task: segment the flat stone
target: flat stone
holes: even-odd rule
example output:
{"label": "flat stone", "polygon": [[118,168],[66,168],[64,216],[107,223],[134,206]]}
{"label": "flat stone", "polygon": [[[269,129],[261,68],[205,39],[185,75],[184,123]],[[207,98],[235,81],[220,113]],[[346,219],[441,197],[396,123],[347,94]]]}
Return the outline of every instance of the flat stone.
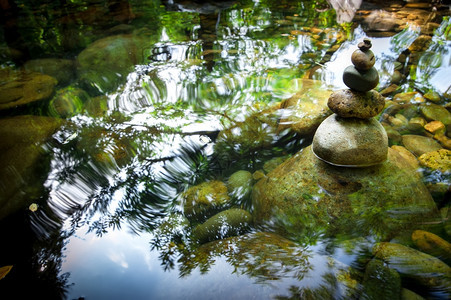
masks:
{"label": "flat stone", "polygon": [[441,145],[436,141],[431,138],[425,136],[415,135],[403,135],[402,138],[402,142],[405,147],[411,152],[417,156],[421,156],[422,154],[442,149]]}
{"label": "flat stone", "polygon": [[334,92],[329,98],[328,103],[328,107],[335,113],[341,117],[347,118],[352,117],[366,119],[373,117],[380,113],[384,109],[385,103],[385,99],[377,91],[371,90],[367,92],[359,92],[347,89]]}
{"label": "flat stone", "polygon": [[421,105],[420,110],[424,117],[429,120],[440,121],[445,125],[447,125],[451,124],[451,114],[445,107],[435,104],[429,103],[431,104],[427,104]]}
{"label": "flat stone", "polygon": [[388,138],[385,130],[379,122],[373,118],[369,119],[347,118],[342,118],[335,114],[327,118],[318,128],[313,139],[312,149],[317,157],[331,164],[339,166],[357,167],[362,166],[370,166],[384,162],[387,158]]}
{"label": "flat stone", "polygon": [[373,67],[366,71],[361,71],[357,70],[354,66],[348,66],[343,73],[343,81],[348,87],[357,91],[365,92],[370,90],[376,87],[379,82],[379,76],[377,70]]}

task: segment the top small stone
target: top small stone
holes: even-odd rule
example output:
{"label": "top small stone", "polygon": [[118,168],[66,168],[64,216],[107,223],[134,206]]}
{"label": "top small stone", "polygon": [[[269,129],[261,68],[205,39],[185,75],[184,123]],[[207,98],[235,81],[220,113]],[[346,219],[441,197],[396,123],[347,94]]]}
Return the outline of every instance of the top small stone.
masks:
{"label": "top small stone", "polygon": [[363,41],[358,44],[358,49],[354,51],[351,57],[351,60],[353,64],[356,68],[357,69],[361,71],[366,71],[370,69],[374,66],[375,62],[375,58],[374,53],[369,49],[373,46],[372,45],[370,40],[365,38]]}
{"label": "top small stone", "polygon": [[363,41],[358,44],[358,48],[362,51],[364,51],[364,52],[369,50],[372,46],[371,40],[367,38],[366,37]]}

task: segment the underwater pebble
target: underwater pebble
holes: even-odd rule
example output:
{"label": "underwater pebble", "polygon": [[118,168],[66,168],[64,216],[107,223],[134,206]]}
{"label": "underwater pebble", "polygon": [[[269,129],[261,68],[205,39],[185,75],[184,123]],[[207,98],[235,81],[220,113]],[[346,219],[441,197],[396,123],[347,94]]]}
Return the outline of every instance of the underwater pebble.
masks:
{"label": "underwater pebble", "polygon": [[441,121],[443,124],[447,125],[451,124],[451,113],[445,108],[439,105],[435,104],[426,104],[420,106],[420,110],[426,119],[430,120]]}
{"label": "underwater pebble", "polygon": [[427,130],[427,131],[432,133],[435,134],[439,133],[444,134],[446,129],[445,130],[445,126],[442,122],[438,121],[433,121],[428,123],[423,127]]}
{"label": "underwater pebble", "polygon": [[431,138],[423,136],[417,135],[403,135],[402,138],[402,142],[405,147],[411,152],[417,156],[421,156],[422,154],[442,149],[441,145],[436,141]]}
{"label": "underwater pebble", "polygon": [[230,176],[227,182],[227,186],[229,193],[233,199],[243,200],[249,197],[252,190],[253,178],[252,174],[248,171],[244,170],[239,170]]}
{"label": "underwater pebble", "polygon": [[432,102],[437,103],[435,102],[440,102],[440,97],[439,93],[438,93],[434,91],[429,91],[423,95],[424,98]]}
{"label": "underwater pebble", "polygon": [[182,195],[184,203],[184,210],[185,216],[189,218],[193,217],[200,218],[210,215],[229,202],[230,199],[227,192],[227,188],[225,184],[221,181],[213,180],[215,181],[210,181],[199,184],[190,188]]}
{"label": "underwater pebble", "polygon": [[391,148],[398,152],[406,161],[408,161],[411,166],[416,169],[419,167],[419,162],[417,158],[408,150],[405,147],[397,145],[395,145],[391,146]]}

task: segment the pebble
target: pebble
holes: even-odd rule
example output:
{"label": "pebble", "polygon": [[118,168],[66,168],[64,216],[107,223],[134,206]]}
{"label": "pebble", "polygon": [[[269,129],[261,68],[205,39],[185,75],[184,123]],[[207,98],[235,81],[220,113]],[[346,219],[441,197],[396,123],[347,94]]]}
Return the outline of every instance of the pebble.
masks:
{"label": "pebble", "polygon": [[451,244],[445,240],[438,236],[432,233],[422,230],[415,230],[412,234],[412,240],[419,249],[424,252],[443,259],[451,259]]}
{"label": "pebble", "polygon": [[444,134],[446,130],[445,127],[445,126],[442,122],[438,121],[433,121],[428,123],[423,127],[429,132],[435,134]]}
{"label": "pebble", "polygon": [[356,66],[348,66],[343,73],[343,81],[348,87],[357,91],[365,92],[370,90],[376,87],[379,81],[379,76],[377,70],[373,67],[367,71],[361,72],[354,67]]}

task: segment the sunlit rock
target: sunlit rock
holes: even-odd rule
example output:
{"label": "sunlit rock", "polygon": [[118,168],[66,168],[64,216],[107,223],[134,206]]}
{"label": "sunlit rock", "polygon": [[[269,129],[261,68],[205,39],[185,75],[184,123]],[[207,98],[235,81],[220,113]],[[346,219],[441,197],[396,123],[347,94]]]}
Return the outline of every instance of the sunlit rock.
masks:
{"label": "sunlit rock", "polygon": [[437,215],[435,204],[428,190],[417,176],[412,176],[416,171],[402,156],[392,149],[388,149],[388,159],[384,163],[372,167],[358,168],[346,168],[333,166],[316,158],[312,152],[311,147],[307,147],[283,163],[254,185],[252,197],[254,221],[258,224],[272,224],[283,232],[303,236],[314,236],[328,231],[359,234],[360,236],[371,235],[378,237],[385,237],[394,234],[400,229],[426,220],[428,216],[434,219]]}
{"label": "sunlit rock", "polygon": [[0,120],[0,137],[1,141],[0,146],[1,153],[0,158],[0,219],[20,209],[25,209],[41,194],[43,187],[43,183],[46,178],[45,173],[50,165],[44,150],[43,145],[51,136],[64,122],[60,119],[46,117],[30,116],[7,117]]}
{"label": "sunlit rock", "polygon": [[182,194],[185,216],[189,218],[202,219],[210,216],[222,208],[229,202],[230,198],[228,194],[227,187],[223,182],[215,180],[204,182],[190,188]]}
{"label": "sunlit rock", "polygon": [[403,135],[402,138],[402,142],[405,147],[411,152],[417,156],[421,156],[422,154],[442,149],[441,145],[436,141],[431,138],[425,136],[415,135]]}
{"label": "sunlit rock", "polygon": [[2,69],[0,72],[0,82],[2,82],[0,89],[0,110],[12,108],[37,101],[43,100],[49,98],[53,93],[58,80],[50,76],[35,72],[23,72],[6,69]]}
{"label": "sunlit rock", "polygon": [[327,118],[318,128],[313,140],[312,149],[317,157],[333,165],[354,167],[361,166],[369,166],[381,163],[385,161],[387,157],[388,137],[383,127],[376,119],[342,118],[335,114]]}
{"label": "sunlit rock", "polygon": [[421,165],[429,168],[433,170],[439,170],[442,172],[450,172],[451,170],[451,150],[445,149],[441,149],[433,151],[422,154],[419,158]]}
{"label": "sunlit rock", "polygon": [[47,58],[43,59],[36,59],[27,61],[24,65],[24,69],[30,71],[42,73],[48,75],[57,79],[59,86],[65,86],[69,84],[75,77],[76,71],[75,62],[71,60],[66,59],[52,58]]}
{"label": "sunlit rock", "polygon": [[373,255],[380,259],[385,261],[391,267],[397,270],[401,275],[412,278],[427,286],[443,288],[449,292],[451,288],[451,268],[438,258],[403,245],[394,243],[383,242],[376,245],[373,249]]}
{"label": "sunlit rock", "polygon": [[193,239],[200,243],[226,238],[232,236],[238,235],[246,231],[252,223],[252,215],[248,211],[237,208],[233,208],[222,211],[208,219],[202,224],[198,225],[193,231]]}

